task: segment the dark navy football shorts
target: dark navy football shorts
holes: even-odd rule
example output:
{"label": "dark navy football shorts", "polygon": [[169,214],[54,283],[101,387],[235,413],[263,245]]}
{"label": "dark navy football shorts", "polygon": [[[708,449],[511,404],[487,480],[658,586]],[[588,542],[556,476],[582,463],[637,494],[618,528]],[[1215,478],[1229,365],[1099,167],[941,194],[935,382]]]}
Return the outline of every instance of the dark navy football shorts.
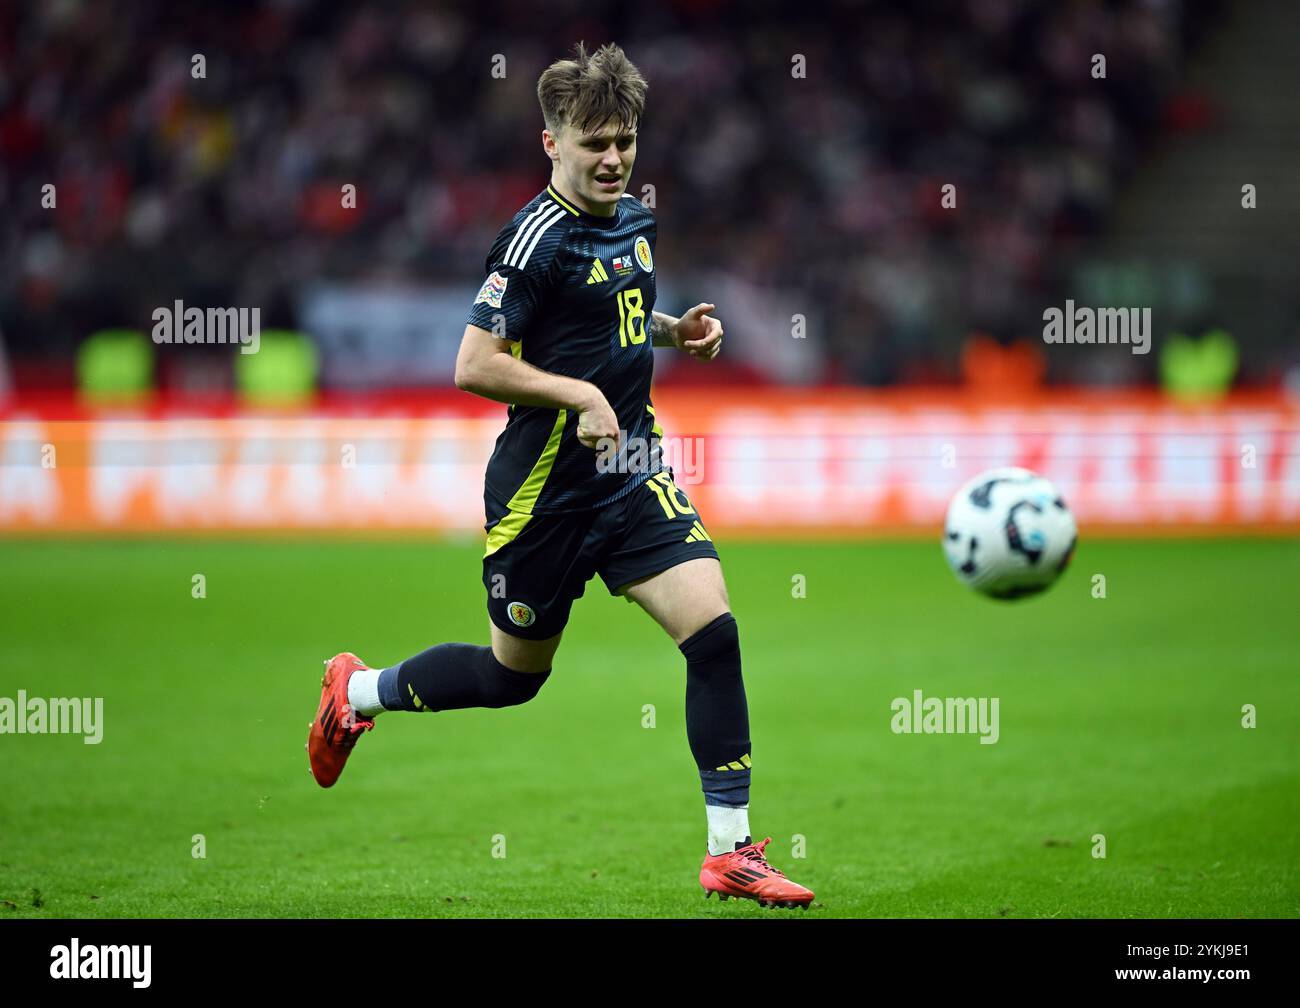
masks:
{"label": "dark navy football shorts", "polygon": [[600,508],[549,515],[525,515],[514,511],[484,526],[490,535],[482,569],[489,614],[494,625],[511,635],[536,640],[553,637],[565,628],[573,602],[584,595],[586,583],[598,573],[612,595],[631,582],[698,557],[719,557],[712,541],[686,495],[675,486],[671,468],[650,477],[622,497]]}

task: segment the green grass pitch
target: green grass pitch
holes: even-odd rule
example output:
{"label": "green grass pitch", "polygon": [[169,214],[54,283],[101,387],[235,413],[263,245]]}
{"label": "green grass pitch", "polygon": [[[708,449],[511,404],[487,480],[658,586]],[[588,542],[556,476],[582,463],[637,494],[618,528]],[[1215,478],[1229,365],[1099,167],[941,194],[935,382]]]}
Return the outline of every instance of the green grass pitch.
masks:
{"label": "green grass pitch", "polygon": [[[104,697],[104,741],[95,747],[72,735],[0,736],[0,917],[540,916],[1240,917],[1300,915],[1300,543],[1294,540],[1090,541],[1086,537],[1067,575],[1046,597],[1005,605],[972,596],[949,575],[937,543],[719,543],[743,648],[755,758],[750,821],[777,866],[818,893],[812,911],[763,911],[750,901],[706,902],[696,879],[704,849],[703,801],[683,730],[684,659],[646,615],[593,582],[575,610],[552,677],[535,702],[511,710],[382,715],[334,789],[322,792],[309,777],[303,743],[318,700],[321,659],[346,648],[379,666],[444,640],[487,641],[477,544],[423,542],[0,542],[1,696]],[[890,732],[892,698],[925,695],[1000,698],[1000,741],[983,746],[976,735],[903,735]],[[1257,727],[1242,727],[1242,705],[1255,704]],[[206,577],[206,598],[191,597],[192,575]],[[791,597],[793,575],[806,577],[806,598]],[[1093,835],[1105,835],[1106,858],[1093,857]],[[1091,594],[1097,573],[1106,575],[1106,599]],[[193,835],[205,837],[206,858],[192,857]],[[645,704],[655,707],[655,727],[642,727]]]}

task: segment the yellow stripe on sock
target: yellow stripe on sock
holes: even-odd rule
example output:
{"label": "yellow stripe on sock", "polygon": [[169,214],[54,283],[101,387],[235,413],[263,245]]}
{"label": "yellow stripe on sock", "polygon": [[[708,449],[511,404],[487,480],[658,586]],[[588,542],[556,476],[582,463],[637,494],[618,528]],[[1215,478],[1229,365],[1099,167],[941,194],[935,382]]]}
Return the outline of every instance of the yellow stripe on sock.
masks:
{"label": "yellow stripe on sock", "polygon": [[750,754],[746,753],[737,760],[716,768],[717,771],[737,770],[750,769],[752,765]]}

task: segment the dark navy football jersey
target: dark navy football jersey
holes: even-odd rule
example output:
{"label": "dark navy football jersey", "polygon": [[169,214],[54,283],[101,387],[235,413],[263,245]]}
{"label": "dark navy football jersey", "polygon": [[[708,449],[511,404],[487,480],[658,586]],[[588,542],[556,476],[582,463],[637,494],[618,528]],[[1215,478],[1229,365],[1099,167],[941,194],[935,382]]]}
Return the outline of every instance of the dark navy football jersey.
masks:
{"label": "dark navy football jersey", "polygon": [[486,277],[466,321],[511,341],[514,355],[545,371],[588,381],[602,390],[629,439],[619,458],[599,452],[580,443],[576,435],[578,412],[571,410],[512,404],[486,470],[485,502],[490,522],[510,511],[539,515],[603,506],[628,493],[663,466],[658,453],[659,430],[650,398],[653,357],[650,321],[656,294],[654,263],[655,217],[636,197],[619,199],[614,216],[602,217],[581,211],[549,186],[522,209],[498,235],[485,262]]}

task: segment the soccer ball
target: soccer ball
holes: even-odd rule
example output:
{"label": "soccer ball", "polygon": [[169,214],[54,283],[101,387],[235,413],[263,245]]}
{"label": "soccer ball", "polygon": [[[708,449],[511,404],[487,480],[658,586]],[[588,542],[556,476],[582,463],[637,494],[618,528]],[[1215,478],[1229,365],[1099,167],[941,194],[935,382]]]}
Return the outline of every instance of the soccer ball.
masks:
{"label": "soccer ball", "polygon": [[1024,468],[1006,467],[985,471],[962,486],[953,497],[946,515],[943,544],[948,563],[958,579],[975,590],[993,598],[1007,600],[1037,594],[1053,584],[1069,564],[1077,539],[1076,521],[1068,507],[1049,480]]}

